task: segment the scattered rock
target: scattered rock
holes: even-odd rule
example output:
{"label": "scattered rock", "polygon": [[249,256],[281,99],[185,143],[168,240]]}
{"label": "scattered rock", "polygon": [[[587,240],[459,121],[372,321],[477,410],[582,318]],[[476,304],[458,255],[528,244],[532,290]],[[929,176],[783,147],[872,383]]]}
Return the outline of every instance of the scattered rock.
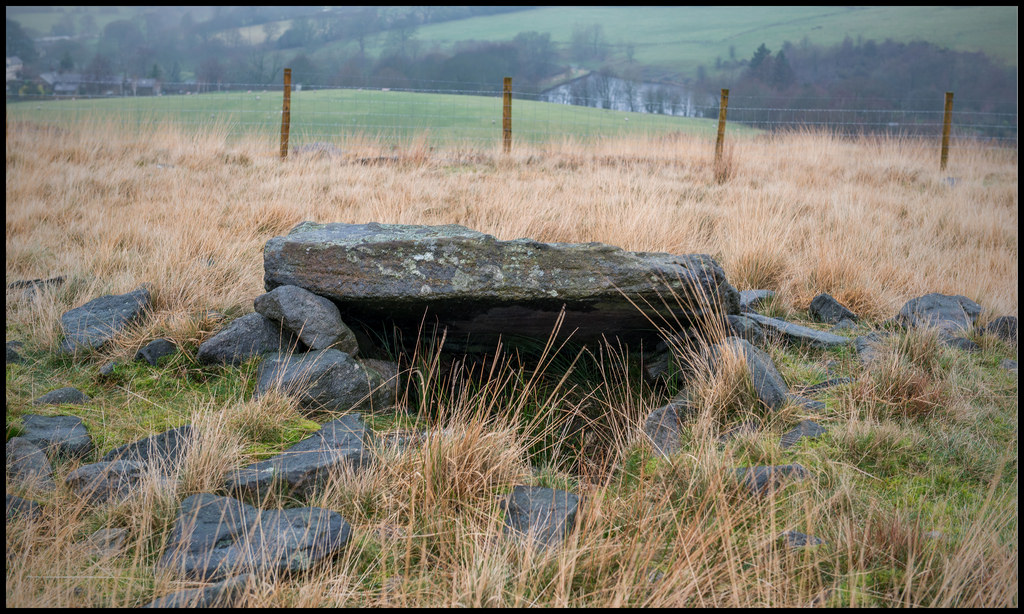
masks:
{"label": "scattered rock", "polygon": [[87,546],[92,555],[102,558],[107,558],[115,556],[121,553],[124,549],[128,539],[129,531],[125,528],[104,528],[96,531],[87,538]]}
{"label": "scattered rock", "polygon": [[25,362],[23,358],[18,352],[17,349],[24,345],[19,341],[10,341],[6,343],[6,363],[8,364]]}
{"label": "scattered rock", "polygon": [[795,531],[785,531],[779,537],[785,540],[788,547],[795,549],[817,546],[826,543],[822,539],[799,532]]}
{"label": "scattered rock", "polygon": [[143,286],[131,292],[121,295],[107,295],[93,300],[62,315],[61,324],[65,336],[60,346],[60,353],[72,353],[97,349],[109,341],[129,324],[140,318],[151,306],[151,298],[149,290]]}
{"label": "scattered rock", "polygon": [[93,452],[93,442],[81,419],[75,416],[45,416],[33,414],[25,414],[23,418],[23,422],[21,436],[42,449],[51,457],[57,456],[63,459],[84,458]]}
{"label": "scattered rock", "polygon": [[747,420],[742,422],[738,425],[727,430],[721,433],[716,441],[722,446],[737,437],[756,434],[760,431],[760,423],[756,420]]}
{"label": "scattered rock", "polygon": [[858,325],[852,320],[845,318],[836,323],[830,331],[830,332],[835,333],[840,333],[840,332],[856,330]]}
{"label": "scattered rock", "polygon": [[260,510],[232,498],[202,493],[190,496],[183,500],[165,551],[156,565],[160,568],[172,570],[190,579],[212,582],[235,574],[268,570],[299,571],[310,568],[313,564],[338,552],[350,539],[351,529],[348,523],[335,512],[320,508],[298,508],[282,510]]}
{"label": "scattered rock", "polygon": [[133,461],[121,460],[117,461],[106,461],[84,465],[69,473],[65,479],[66,485],[79,496],[95,504],[101,504],[125,498],[138,488],[149,472],[145,464]]}
{"label": "scattered rock", "polygon": [[827,429],[810,420],[803,420],[792,430],[784,434],[781,439],[780,444],[784,450],[798,443],[801,438],[816,438],[826,433]]}
{"label": "scattered rock", "polygon": [[983,329],[985,333],[994,335],[1006,342],[1011,344],[1016,345],[1018,341],[1018,324],[1017,317],[1013,316],[1001,316],[996,318]]}
{"label": "scattered rock", "polygon": [[512,491],[502,502],[504,513],[505,532],[524,536],[546,546],[554,546],[561,542],[574,525],[579,505],[579,497],[571,493],[544,487],[524,486],[515,486]]}
{"label": "scattered rock", "polygon": [[979,352],[983,349],[978,344],[966,338],[958,336],[940,335],[940,341],[944,346],[968,352]]}
{"label": "scattered rock", "polygon": [[14,437],[6,442],[6,461],[7,473],[12,482],[30,486],[46,491],[52,491],[55,487],[52,477],[53,469],[49,459],[41,448],[24,437]]}
{"label": "scattered rock", "polygon": [[797,464],[789,465],[767,466],[758,466],[739,468],[735,471],[737,477],[741,484],[745,486],[755,495],[763,495],[781,486],[784,481],[791,479],[801,479],[809,477],[810,473],[801,465]]}
{"label": "scattered rock", "polygon": [[256,395],[260,396],[273,389],[278,389],[283,393],[297,398],[301,407],[310,411],[336,411],[345,412],[358,409],[380,410],[390,406],[391,399],[385,383],[376,371],[364,368],[359,362],[346,353],[333,349],[309,352],[302,355],[270,354],[258,368]]}
{"label": "scattered rock", "polygon": [[310,437],[292,446],[277,456],[242,468],[231,473],[227,479],[225,488],[230,493],[255,501],[260,501],[268,494],[283,485],[288,495],[307,495],[316,487],[324,485],[332,475],[338,475],[346,466],[358,471],[374,459],[370,447],[373,442],[373,433],[365,426],[359,414],[350,414],[326,424]]}
{"label": "scattered rock", "polygon": [[873,361],[879,355],[881,343],[892,334],[884,331],[875,331],[864,335],[854,338],[854,345],[858,355],[858,360],[862,365],[866,365]]}
{"label": "scattered rock", "polygon": [[896,323],[906,328],[926,326],[936,328],[951,334],[971,330],[981,313],[981,306],[963,295],[945,295],[937,293],[931,293],[912,299],[904,304],[895,318]]}
{"label": "scattered rock", "polygon": [[63,387],[47,393],[33,401],[33,405],[49,405],[72,404],[83,404],[90,401],[89,397],[76,388],[72,387]]}
{"label": "scattered rock", "polygon": [[158,360],[163,357],[174,354],[177,350],[177,346],[169,339],[157,339],[152,341],[137,352],[135,356],[135,360],[144,360],[152,366],[157,366]]}
{"label": "scattered rock", "polygon": [[834,377],[813,385],[805,387],[801,390],[801,394],[815,394],[823,390],[836,386],[852,383],[854,380],[848,377]]}
{"label": "scattered rock", "polygon": [[837,324],[844,320],[849,320],[854,323],[858,320],[858,316],[827,293],[821,293],[813,298],[809,307],[809,312],[811,316],[820,321],[832,324]]}
{"label": "scattered rock", "polygon": [[762,290],[748,290],[740,291],[740,312],[754,312],[758,310],[762,304],[775,297],[776,293],[774,291],[761,289]]}
{"label": "scattered rock", "polygon": [[758,323],[752,319],[743,315],[729,315],[728,320],[732,335],[746,340],[755,345],[763,345],[765,340],[765,336],[763,331]]}
{"label": "scattered rock", "polygon": [[370,373],[371,381],[380,381],[384,386],[374,391],[374,398],[379,399],[384,407],[397,405],[400,386],[400,369],[397,363],[384,360],[363,358],[357,361]]}
{"label": "scattered rock", "polygon": [[666,405],[653,410],[644,422],[644,431],[652,442],[656,450],[666,457],[674,454],[681,448],[681,430],[682,414],[688,414],[688,404],[684,395],[679,395]]}
{"label": "scattered rock", "polygon": [[146,608],[231,608],[239,607],[244,596],[250,578],[250,574],[243,574],[200,588],[183,590],[159,598],[141,607]]}
{"label": "scattered rock", "polygon": [[473,345],[468,336],[489,348],[499,337],[507,343],[516,336],[547,341],[564,308],[563,331],[573,331],[573,342],[601,342],[609,333],[626,339],[659,339],[657,323],[692,322],[739,311],[739,294],[726,280],[723,269],[709,256],[630,252],[606,244],[543,243],[527,239],[506,241],[457,225],[429,226],[370,224],[319,224],[306,221],[293,228],[287,236],[270,238],[264,249],[265,287],[270,290],[283,285],[295,285],[335,302],[345,322],[359,322],[372,328],[392,323],[414,340],[428,310],[428,321],[448,328],[446,346]]}
{"label": "scattered rock", "polygon": [[191,425],[184,425],[110,450],[101,460],[107,462],[118,460],[125,460],[145,464],[152,464],[159,471],[165,475],[173,475],[177,472],[197,434]]}
{"label": "scattered rock", "polygon": [[219,364],[238,365],[253,357],[280,351],[301,351],[305,349],[301,342],[289,332],[282,330],[279,325],[258,313],[252,313],[235,319],[226,327],[200,345],[196,357],[202,364]]}
{"label": "scattered rock", "polygon": [[110,361],[101,366],[98,371],[100,376],[104,377],[108,377],[112,376],[115,370],[119,363],[115,361]]}
{"label": "scattered rock", "polygon": [[6,521],[10,522],[17,517],[24,517],[33,520],[41,518],[43,509],[42,505],[34,501],[28,500],[11,494],[7,494],[6,499]]}
{"label": "scattered rock", "polygon": [[825,403],[817,400],[807,398],[797,394],[787,394],[787,400],[791,403],[801,407],[808,411],[816,412],[824,410],[826,407]]}
{"label": "scattered rock", "polygon": [[299,287],[285,284],[257,297],[254,301],[255,310],[267,318],[280,324],[283,328],[296,335],[307,346],[312,350],[317,350],[333,348],[351,355],[357,355],[359,348],[354,334],[342,321],[338,308],[329,300]]}
{"label": "scattered rock", "polygon": [[1018,372],[1018,364],[1017,360],[1007,358],[1001,361],[1000,366],[1005,369],[1014,373]]}
{"label": "scattered rock", "polygon": [[831,333],[817,330],[782,320],[748,312],[747,316],[757,322],[765,332],[767,337],[777,337],[791,344],[805,344],[813,347],[826,349],[843,346],[850,343],[850,339]]}
{"label": "scattered rock", "polygon": [[42,288],[48,286],[61,286],[66,280],[66,276],[61,276],[45,279],[17,280],[8,284],[6,288],[14,290],[28,290],[30,295],[38,288]]}
{"label": "scattered rock", "polygon": [[784,406],[787,401],[788,393],[788,387],[768,354],[756,348],[746,340],[735,337],[729,337],[719,343],[714,345],[710,348],[710,363],[713,370],[720,361],[721,352],[728,348],[742,355],[745,359],[748,372],[759,400],[771,409],[778,409]]}

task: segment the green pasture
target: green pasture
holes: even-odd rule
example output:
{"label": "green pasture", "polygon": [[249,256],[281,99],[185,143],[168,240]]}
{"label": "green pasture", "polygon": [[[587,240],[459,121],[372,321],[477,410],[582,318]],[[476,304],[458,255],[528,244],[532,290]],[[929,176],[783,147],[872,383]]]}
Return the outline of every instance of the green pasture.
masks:
{"label": "green pasture", "polygon": [[[350,138],[379,138],[386,141],[424,140],[432,144],[462,143],[485,147],[502,143],[502,97],[372,90],[336,89],[292,92],[291,100],[291,143],[298,144],[315,141],[340,142]],[[8,103],[6,107],[8,120],[55,124],[93,121],[103,122],[116,121],[134,125],[161,123],[208,128],[215,126],[228,130],[231,136],[261,134],[277,140],[281,128],[282,92],[277,90],[201,94],[48,100]],[[663,115],[624,112],[525,100],[512,100],[512,125],[514,142],[542,142],[634,136],[655,136],[682,133],[712,138],[718,128],[716,120],[674,117]],[[760,132],[734,123],[727,128],[732,135],[754,134]]]}
{"label": "green pasture", "polygon": [[600,24],[610,46],[608,60],[620,68],[626,68],[626,43],[634,45],[634,62],[693,77],[699,64],[712,71],[717,57],[728,62],[732,48],[737,59],[748,59],[762,42],[776,52],[786,40],[798,45],[804,39],[815,45],[841,44],[845,37],[906,42],[922,40],[961,51],[980,51],[1016,66],[1017,60],[1017,6],[879,6],[857,7],[819,6],[765,6],[651,6],[547,7],[526,11],[465,19],[419,27],[417,37],[427,49],[435,45],[445,48],[461,40],[510,40],[521,31],[550,32],[552,40],[567,49],[576,25]]}

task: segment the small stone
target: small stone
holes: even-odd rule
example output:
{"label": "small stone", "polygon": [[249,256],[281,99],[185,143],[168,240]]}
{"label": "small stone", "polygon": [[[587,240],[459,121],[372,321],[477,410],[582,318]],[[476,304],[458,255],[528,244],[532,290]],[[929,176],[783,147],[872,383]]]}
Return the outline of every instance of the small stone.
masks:
{"label": "small stone", "polygon": [[854,322],[858,319],[857,315],[836,300],[830,295],[826,293],[821,293],[812,299],[809,309],[811,316],[822,322],[836,324],[843,320],[849,320]]}
{"label": "small stone", "polygon": [[681,448],[681,418],[680,413],[686,413],[686,401],[682,398],[678,397],[666,405],[653,410],[646,419],[644,425],[644,431],[650,439],[655,449],[665,457],[671,456]]}
{"label": "small stone", "polygon": [[106,558],[114,556],[122,552],[127,542],[129,531],[125,528],[108,528],[98,530],[89,536],[87,540],[88,548],[93,555],[102,558]]}
{"label": "small stone", "polygon": [[119,363],[115,361],[111,361],[106,363],[99,368],[99,374],[104,377],[108,377],[112,376],[115,370]]}
{"label": "small stone", "polygon": [[17,349],[24,345],[19,341],[10,341],[6,343],[6,364],[20,363],[24,362],[23,357],[18,353]]}
{"label": "small stone", "polygon": [[355,335],[343,321],[336,305],[328,299],[294,285],[282,285],[254,299],[254,307],[256,311],[271,320],[280,323],[283,328],[293,333],[307,346],[312,350],[333,348],[351,355],[358,354],[359,348]]}
{"label": "small stone", "polygon": [[760,423],[755,420],[747,420],[734,427],[731,428],[720,434],[717,440],[720,445],[724,445],[729,441],[737,437],[757,434],[760,429]]}
{"label": "small stone", "polygon": [[64,480],[67,486],[79,496],[84,498],[95,504],[101,504],[114,500],[120,500],[130,495],[141,484],[147,473],[145,465],[134,461],[108,461],[84,465],[69,473]]}
{"label": "small stone", "polygon": [[753,495],[764,495],[782,485],[783,481],[789,479],[801,479],[809,477],[810,473],[801,465],[797,464],[789,465],[743,467],[735,470],[736,478],[750,490]]}
{"label": "small stone", "polygon": [[45,416],[33,414],[25,414],[23,419],[21,436],[38,446],[51,457],[56,456],[66,459],[87,457],[93,450],[93,443],[81,419],[75,416]]}
{"label": "small stone", "polygon": [[6,442],[6,462],[7,472],[12,482],[33,486],[42,490],[51,491],[56,488],[52,478],[53,468],[45,453],[40,447],[23,437],[14,437]]}
{"label": "small stone", "polygon": [[857,326],[856,322],[848,318],[844,318],[834,325],[830,332],[837,333],[847,331],[856,330]]}
{"label": "small stone", "polygon": [[75,387],[64,387],[52,391],[34,400],[32,405],[82,404],[89,402],[90,398]]}
{"label": "small stone", "polygon": [[780,444],[783,449],[789,448],[797,443],[804,438],[816,438],[826,433],[827,429],[810,420],[803,420],[792,430],[786,433],[782,436]]}
{"label": "small stone", "polygon": [[219,364],[238,365],[253,357],[280,351],[302,351],[306,348],[292,333],[282,330],[278,324],[257,313],[251,313],[235,319],[223,329],[202,343],[197,352],[197,358],[201,364]]}
{"label": "small stone", "polygon": [[20,516],[33,520],[41,518],[43,510],[42,505],[34,501],[28,500],[11,494],[7,494],[6,503],[6,518],[7,522],[11,522],[15,518]]}
{"label": "small stone", "polygon": [[135,356],[135,361],[144,360],[152,366],[157,366],[158,360],[163,357],[174,354],[177,350],[177,346],[169,339],[156,339],[139,350]]}
{"label": "small stone", "polygon": [[124,295],[109,295],[100,297],[61,315],[61,325],[65,335],[60,347],[60,352],[66,354],[97,349],[105,344],[132,322],[142,317],[151,306],[151,297],[148,289],[144,286]]}
{"label": "small stone", "polygon": [[1004,369],[1012,372],[1017,374],[1018,368],[1018,364],[1017,360],[1007,358],[1001,361],[1000,366]]}
{"label": "small stone", "polygon": [[250,574],[242,574],[202,588],[182,590],[159,598],[141,607],[148,608],[231,608],[239,607],[249,580]]}
{"label": "small stone", "polygon": [[906,328],[927,326],[936,328],[951,333],[966,331],[971,329],[983,310],[977,303],[962,295],[945,295],[937,293],[931,293],[912,299],[904,304],[895,318],[896,322]]}
{"label": "small stone", "polygon": [[1018,324],[1017,317],[1013,316],[1000,316],[988,324],[984,329],[985,333],[994,335],[1006,342],[1016,345],[1018,338]]}
{"label": "small stone", "polygon": [[502,502],[502,507],[505,513],[504,520],[506,533],[512,533],[529,538],[545,546],[554,546],[561,542],[574,526],[580,499],[577,495],[563,491],[549,488],[519,485],[514,487],[512,491]]}
{"label": "small stone", "polygon": [[983,349],[978,344],[966,338],[957,336],[944,336],[940,336],[940,341],[944,346],[968,352],[979,352]]}
{"label": "small stone", "polygon": [[743,312],[749,312],[756,311],[764,303],[776,296],[775,291],[763,290],[745,290],[739,292],[740,298],[740,310]]}
{"label": "small stone", "polygon": [[790,344],[803,344],[813,347],[826,349],[844,346],[850,344],[850,339],[839,335],[806,327],[782,320],[748,312],[747,316],[757,322],[765,332],[766,337],[773,338],[780,338]]}
{"label": "small stone", "polygon": [[786,531],[779,536],[785,540],[789,548],[796,549],[816,546],[826,543],[822,539],[799,532],[795,531]]}
{"label": "small stone", "polygon": [[814,394],[832,387],[852,383],[854,380],[848,377],[834,377],[813,385],[802,388],[802,394]]}

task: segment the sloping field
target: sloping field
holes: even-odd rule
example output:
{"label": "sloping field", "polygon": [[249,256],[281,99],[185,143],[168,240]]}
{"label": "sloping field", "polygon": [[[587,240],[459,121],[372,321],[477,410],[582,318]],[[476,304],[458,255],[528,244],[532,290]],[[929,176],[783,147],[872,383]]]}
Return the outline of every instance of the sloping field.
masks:
{"label": "sloping field", "polygon": [[[434,144],[459,142],[484,147],[502,142],[502,100],[500,96],[452,95],[380,90],[345,90],[293,91],[291,98],[291,133],[296,144],[314,141],[336,141],[351,137],[405,141],[420,139]],[[38,101],[7,104],[9,120],[59,124],[115,119],[128,125],[157,124],[179,125],[193,130],[216,124],[225,125],[232,136],[251,135],[278,138],[280,127],[283,94],[279,89],[181,95]],[[660,115],[616,111],[515,99],[512,106],[513,137],[517,143],[633,136],[654,136],[678,133],[711,137],[718,127],[714,120],[682,118]],[[737,125],[729,127],[729,135],[756,134],[760,131]]]}

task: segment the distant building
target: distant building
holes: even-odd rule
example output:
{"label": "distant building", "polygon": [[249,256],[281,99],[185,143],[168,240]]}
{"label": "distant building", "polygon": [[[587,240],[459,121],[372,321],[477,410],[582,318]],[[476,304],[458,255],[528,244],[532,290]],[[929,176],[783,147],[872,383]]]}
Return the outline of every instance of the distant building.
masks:
{"label": "distant building", "polygon": [[136,78],[128,81],[127,85],[130,90],[132,95],[160,95],[162,83],[159,80],[151,78]]}
{"label": "distant building", "polygon": [[47,91],[55,96],[75,96],[80,94],[80,90],[83,82],[83,76],[79,73],[46,72],[39,75]]}
{"label": "distant building", "polygon": [[10,82],[16,80],[23,67],[23,62],[18,56],[8,56],[6,59],[6,82]]}

